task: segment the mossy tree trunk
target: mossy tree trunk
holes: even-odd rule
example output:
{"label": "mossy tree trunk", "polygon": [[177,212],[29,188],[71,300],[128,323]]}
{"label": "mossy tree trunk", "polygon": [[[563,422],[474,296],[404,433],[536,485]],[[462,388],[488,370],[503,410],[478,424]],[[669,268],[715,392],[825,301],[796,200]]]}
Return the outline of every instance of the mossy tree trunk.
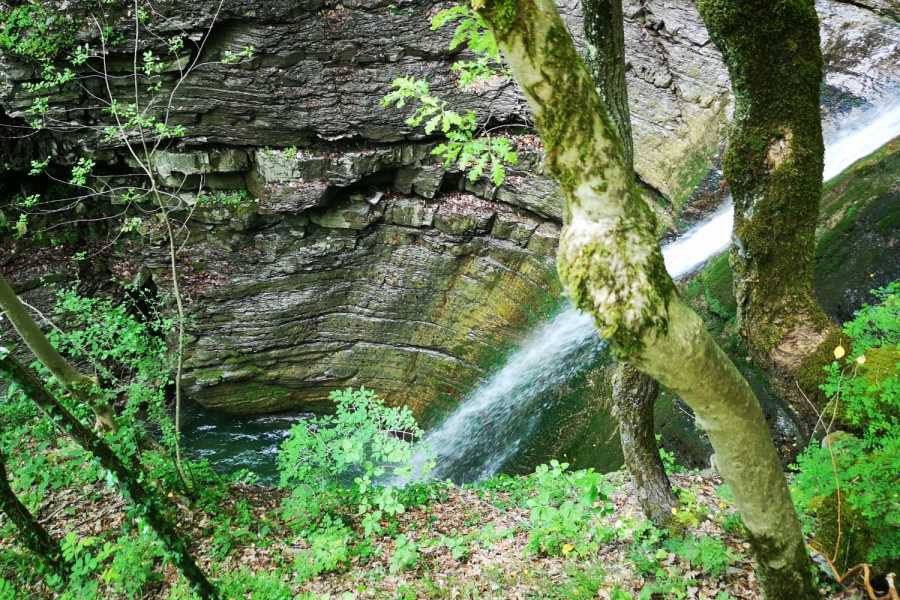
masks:
{"label": "mossy tree trunk", "polygon": [[7,382],[13,392],[19,391],[35,403],[59,430],[96,458],[109,473],[123,496],[133,505],[136,514],[154,531],[173,563],[184,576],[194,591],[203,599],[218,598],[219,594],[190,554],[188,543],[179,533],[167,514],[165,504],[153,490],[144,485],[140,465],[134,460],[125,461],[92,430],[84,425],[73,415],[47,390],[33,372],[23,367],[8,354],[4,355],[0,351],[0,378]]}
{"label": "mossy tree trunk", "polygon": [[799,522],[788,492],[786,481],[758,401],[746,381],[709,334],[700,318],[681,301],[665,267],[656,235],[655,217],[641,197],[609,113],[582,62],[552,0],[473,0],[473,5],[489,23],[517,82],[527,97],[545,148],[547,169],[559,183],[565,200],[564,223],[558,255],[559,276],[577,306],[593,315],[598,328],[619,357],[626,358],[679,395],[694,409],[698,423],[708,432],[723,477],[734,493],[736,504],[751,535],[759,575],[768,599],[805,599],[817,596]]}
{"label": "mossy tree trunk", "polygon": [[25,343],[38,359],[53,375],[66,390],[87,402],[94,413],[98,423],[105,430],[114,432],[117,428],[115,413],[112,407],[98,391],[97,382],[81,373],[64,358],[52,345],[16,294],[7,280],[0,274],[0,307]]}
{"label": "mossy tree trunk", "polygon": [[[663,526],[672,518],[672,509],[678,505],[660,457],[654,431],[654,406],[659,387],[653,379],[625,361],[619,361],[613,375],[612,400],[615,414],[619,423],[620,438],[625,462],[645,515],[658,526]],[[625,71],[624,25],[621,0],[585,0],[582,7],[587,51],[587,65],[604,105],[608,108],[622,147],[626,170],[633,170],[633,143]]]}
{"label": "mossy tree trunk", "polygon": [[823,72],[818,20],[814,0],[696,0],[697,6],[714,42],[723,54],[731,79],[736,104],[723,166],[735,202],[735,244],[731,253],[740,332],[757,361],[773,373],[782,392],[809,426],[818,417],[797,389],[797,382],[809,397],[817,396],[823,369],[840,333],[823,312],[814,295],[813,262],[822,183],[824,149],[819,104]]}
{"label": "mossy tree trunk", "polygon": [[69,567],[64,560],[62,552],[58,542],[51,537],[46,530],[30,511],[25,507],[15,494],[10,485],[6,469],[6,456],[0,449],[0,507],[17,529],[19,539],[23,545],[40,559],[55,573],[64,579],[68,577]]}

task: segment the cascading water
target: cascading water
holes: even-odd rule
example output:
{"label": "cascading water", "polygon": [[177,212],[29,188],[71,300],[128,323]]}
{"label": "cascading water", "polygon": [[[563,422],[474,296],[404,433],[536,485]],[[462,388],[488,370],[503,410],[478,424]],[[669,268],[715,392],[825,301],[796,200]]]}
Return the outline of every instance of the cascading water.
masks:
{"label": "cascading water", "polygon": [[[428,433],[422,444],[438,455],[432,477],[469,481],[486,478],[506,467],[528,468],[528,462],[547,460],[542,448],[535,451],[535,439],[556,433],[558,409],[571,400],[569,394],[583,384],[581,377],[606,358],[590,317],[567,307],[536,329],[496,372],[475,389],[443,423]],[[304,416],[296,414],[233,418],[191,405],[186,410],[183,440],[186,452],[195,457],[208,458],[218,471],[231,472],[245,468],[259,474],[261,482],[276,480],[275,456],[291,425]],[[839,122],[839,128],[826,133],[825,179],[834,177],[859,158],[866,156],[900,134],[900,100],[890,105],[850,115]],[[668,271],[676,278],[688,274],[729,246],[733,221],[732,205],[728,202],[706,220],[663,248]],[[601,467],[615,468],[621,459],[610,450],[611,443],[591,454],[589,463]],[[600,431],[606,417],[601,413],[594,418],[592,431],[601,442],[613,428],[610,422],[606,432]]]}
{"label": "cascading water", "polygon": [[[532,333],[506,363],[467,398],[440,426],[427,434],[416,462],[423,463],[427,456],[436,462],[430,476],[439,479],[451,479],[462,482],[480,480],[495,474],[519,451],[521,446],[533,433],[548,405],[547,394],[593,365],[606,345],[598,335],[590,316],[568,305]],[[663,254],[668,272],[675,278],[693,271],[710,257],[726,249],[730,242],[733,219],[732,205],[729,200],[705,221],[663,248]]]}
{"label": "cascading water", "polygon": [[[420,464],[429,456],[436,463],[429,477],[461,482],[485,479],[496,473],[516,454],[532,435],[549,407],[546,394],[594,365],[604,346],[593,325],[591,317],[569,306],[563,309],[533,332],[503,366],[467,397],[445,421],[426,435],[417,459]],[[900,102],[888,107],[852,115],[827,139],[824,172],[825,179],[831,179],[859,159],[873,152],[900,134]],[[666,267],[672,277],[677,279],[690,273],[730,246],[734,218],[732,204],[729,198],[713,215],[663,248]]]}

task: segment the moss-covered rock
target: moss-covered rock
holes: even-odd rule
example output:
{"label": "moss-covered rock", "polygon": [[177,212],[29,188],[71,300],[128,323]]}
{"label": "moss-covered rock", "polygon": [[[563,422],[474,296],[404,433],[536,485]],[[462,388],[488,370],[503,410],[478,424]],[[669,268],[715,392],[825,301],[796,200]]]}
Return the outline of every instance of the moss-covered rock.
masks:
{"label": "moss-covered rock", "polygon": [[813,528],[814,544],[817,551],[831,560],[840,573],[844,573],[851,567],[868,561],[868,555],[874,544],[876,532],[872,531],[854,509],[848,505],[845,498],[839,505],[837,496],[833,494],[821,500],[816,509],[815,523]]}
{"label": "moss-covered rock", "polygon": [[868,297],[868,291],[900,278],[900,180],[897,175],[900,171],[900,137],[870,156],[860,160],[839,176],[826,184],[823,196],[818,248],[816,254],[816,290],[819,301],[828,313],[842,320],[848,318]]}

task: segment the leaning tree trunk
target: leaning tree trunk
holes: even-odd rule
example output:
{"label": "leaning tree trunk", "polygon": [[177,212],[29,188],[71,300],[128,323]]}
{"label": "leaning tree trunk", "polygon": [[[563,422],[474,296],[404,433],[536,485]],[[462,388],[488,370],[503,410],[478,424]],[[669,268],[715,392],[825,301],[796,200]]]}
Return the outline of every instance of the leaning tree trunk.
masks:
{"label": "leaning tree trunk", "polygon": [[[654,406],[658,393],[658,384],[650,377],[624,361],[619,361],[613,374],[612,401],[619,428],[624,459],[644,514],[658,526],[664,526],[672,517],[672,509],[678,505],[660,457],[654,430]],[[602,101],[608,109],[621,143],[626,170],[633,170],[633,143],[625,73],[624,25],[621,0],[583,0],[584,29],[587,51],[587,64]]]}
{"label": "leaning tree trunk", "polygon": [[815,238],[821,193],[824,151],[819,103],[823,72],[818,20],[813,0],[696,0],[697,7],[728,67],[735,98],[735,108],[723,166],[735,202],[735,244],[730,257],[735,277],[739,330],[756,360],[769,370],[778,386],[808,427],[817,420],[815,411],[797,390],[797,383],[809,397],[817,396],[822,373],[840,333],[820,307],[814,295],[813,277]]}
{"label": "leaning tree trunk", "polygon": [[515,77],[529,101],[545,148],[547,169],[559,183],[565,200],[564,223],[558,256],[559,276],[578,307],[593,314],[598,328],[619,356],[629,358],[642,370],[677,393],[693,408],[699,424],[709,433],[723,477],[733,491],[738,509],[751,535],[761,582],[769,599],[805,599],[817,596],[801,531],[781,467],[758,402],[749,385],[706,330],[702,320],[681,301],[665,267],[656,235],[655,217],[639,193],[632,172],[625,167],[624,151],[607,112],[552,0],[473,0],[473,5],[488,22]]}
{"label": "leaning tree trunk", "polygon": [[88,402],[100,426],[107,431],[116,431],[117,427],[114,409],[96,390],[96,381],[81,373],[64,358],[51,344],[5,278],[0,274],[0,308],[6,315],[24,342],[39,360],[52,374],[67,391]]}
{"label": "leaning tree trunk", "polygon": [[0,449],[0,509],[16,526],[21,543],[47,565],[51,570],[62,578],[67,580],[69,573],[69,565],[65,562],[59,543],[48,534],[46,530],[30,511],[25,507],[15,494],[10,485],[7,474],[5,454]]}
{"label": "leaning tree trunk", "polygon": [[0,348],[0,377],[8,383],[12,391],[18,390],[34,402],[59,430],[70,437],[85,450],[93,455],[111,475],[122,495],[134,505],[138,514],[155,533],[175,566],[179,569],[194,591],[203,599],[218,598],[218,593],[189,552],[189,545],[179,533],[167,515],[163,501],[141,482],[141,468],[134,460],[126,462],[90,428],[85,426],[60,403],[53,395],[49,393],[34,373],[20,365],[8,354],[4,355]]}

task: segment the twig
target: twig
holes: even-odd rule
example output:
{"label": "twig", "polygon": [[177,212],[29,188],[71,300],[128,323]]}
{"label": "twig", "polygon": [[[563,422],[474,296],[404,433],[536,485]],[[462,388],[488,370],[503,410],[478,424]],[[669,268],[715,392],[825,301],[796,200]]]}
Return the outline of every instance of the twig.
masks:
{"label": "twig", "polygon": [[850,568],[842,575],[830,558],[819,552],[814,546],[807,544],[808,548],[812,551],[818,553],[827,563],[834,577],[838,584],[843,584],[847,578],[858,571],[862,571],[862,579],[868,596],[870,600],[900,600],[894,581],[895,573],[888,573],[885,577],[889,587],[887,595],[878,595],[871,584],[871,566],[867,563],[859,563]]}

